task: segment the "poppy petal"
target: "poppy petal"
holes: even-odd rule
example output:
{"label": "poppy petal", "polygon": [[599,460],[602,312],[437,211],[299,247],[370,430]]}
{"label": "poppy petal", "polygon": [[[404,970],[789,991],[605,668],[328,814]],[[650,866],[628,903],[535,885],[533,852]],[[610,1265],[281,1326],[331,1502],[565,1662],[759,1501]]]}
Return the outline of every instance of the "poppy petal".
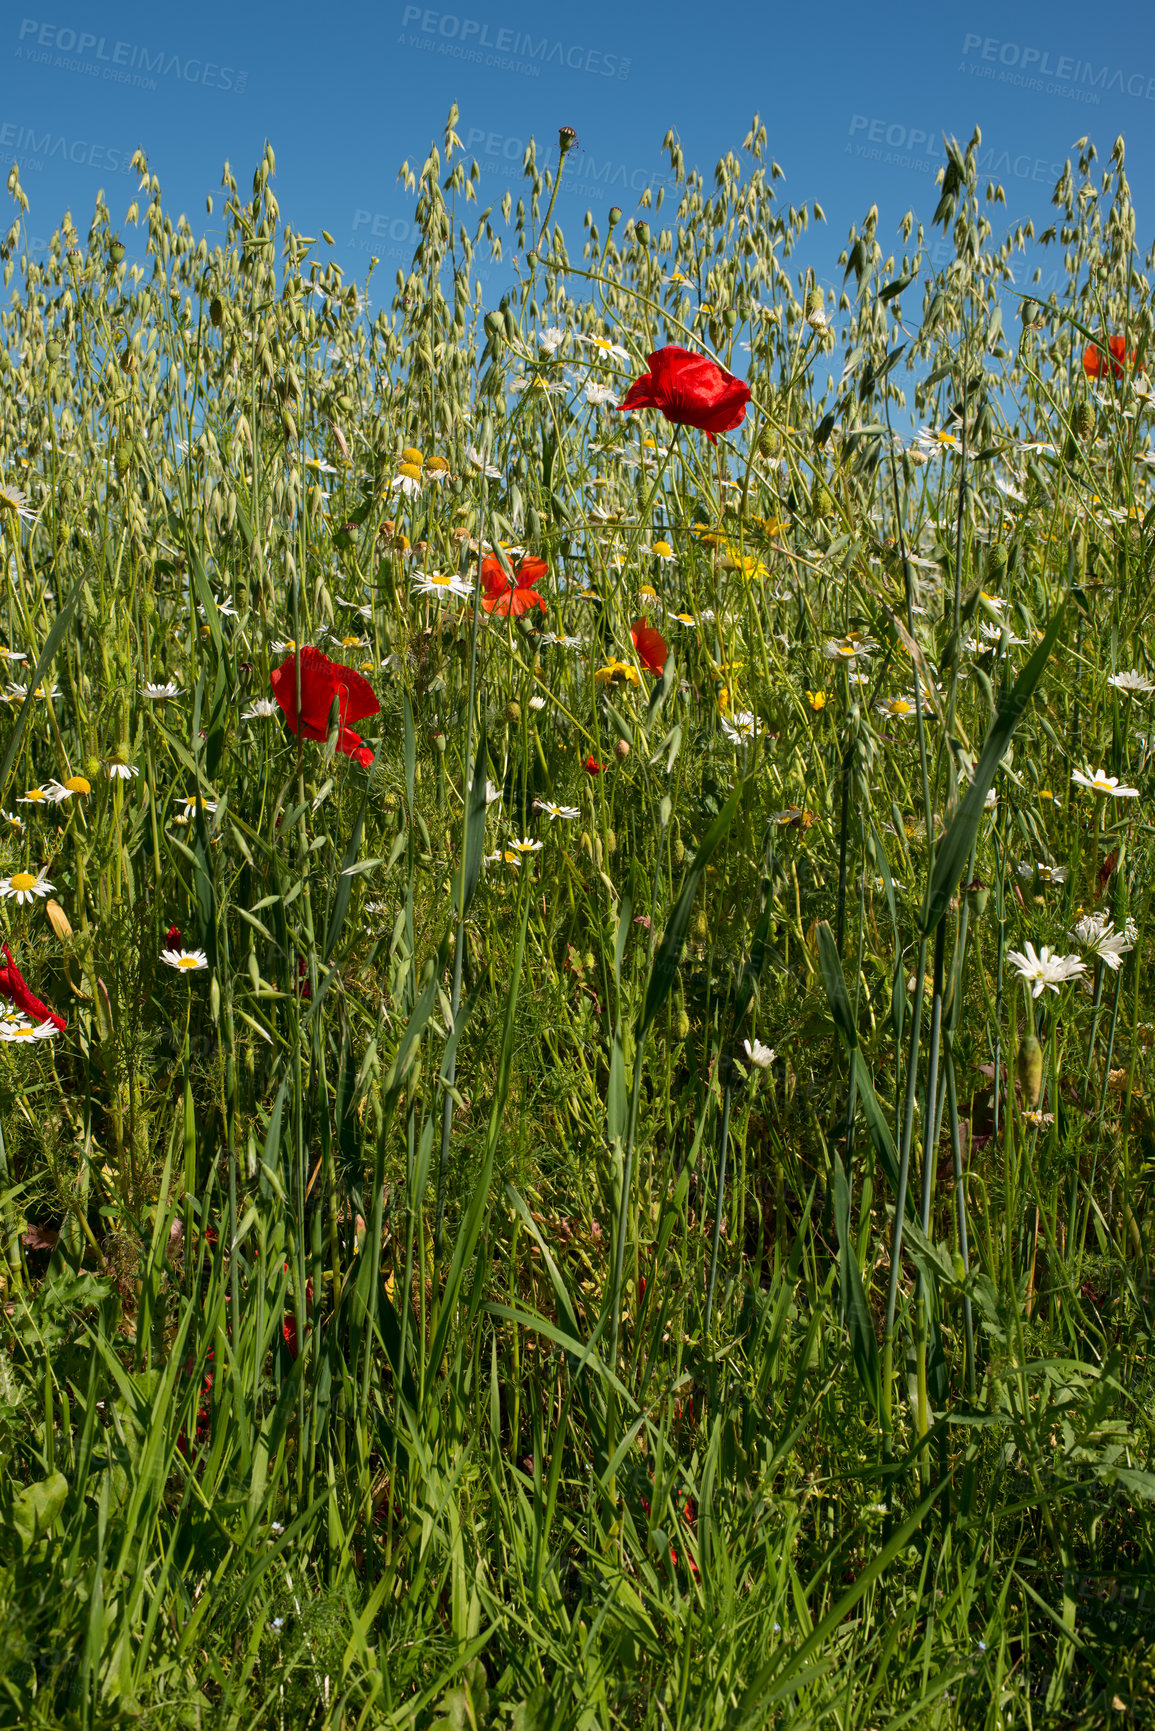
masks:
{"label": "poppy petal", "polygon": [[749,387],[708,357],[694,354],[676,345],[669,345],[649,355],[650,372],[636,380],[619,408],[623,411],[655,406],[670,423],[689,425],[705,432],[712,442],[718,432],[731,431],[743,422],[751,393]]}
{"label": "poppy petal", "polygon": [[635,649],[647,670],[656,674],[663,672],[668,654],[668,647],[662,635],[654,628],[648,626],[643,617],[635,621],[631,629],[631,636]]}
{"label": "poppy petal", "polygon": [[532,589],[518,587],[510,593],[503,608],[498,607],[505,613],[513,612],[514,617],[519,617],[535,606],[546,612],[546,601]]}
{"label": "poppy petal", "polygon": [[517,574],[516,587],[520,589],[530,587],[538,582],[548,571],[548,563],[539,557],[527,555],[521,562]]}
{"label": "poppy petal", "polygon": [[297,712],[297,691],[296,656],[292,654],[270,675],[273,694],[285,715],[290,729],[300,737],[324,740],[328,732],[328,719],[333,697],[338,689],[333,674],[333,665],[321,651],[312,646],[307,646],[300,651],[300,716]]}
{"label": "poppy petal", "polygon": [[359,671],[344,664],[330,664],[333,679],[344,694],[342,705],[342,722],[355,722],[380,712],[380,703],[369,682]]}

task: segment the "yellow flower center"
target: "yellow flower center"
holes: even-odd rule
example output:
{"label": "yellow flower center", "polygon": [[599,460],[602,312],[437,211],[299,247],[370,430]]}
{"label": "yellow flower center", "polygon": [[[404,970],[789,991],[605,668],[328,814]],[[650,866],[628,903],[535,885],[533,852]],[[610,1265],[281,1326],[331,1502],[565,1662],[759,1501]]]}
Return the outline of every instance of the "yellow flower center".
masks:
{"label": "yellow flower center", "polygon": [[196,968],[198,965],[197,957],[183,955],[179,957],[177,965],[181,968]]}
{"label": "yellow flower center", "polygon": [[12,875],[10,880],[11,886],[16,891],[25,892],[33,889],[36,881],[32,875],[26,872],[19,872]]}
{"label": "yellow flower center", "polygon": [[70,792],[76,794],[88,794],[91,790],[89,781],[82,776],[73,776],[66,779],[63,785]]}
{"label": "yellow flower center", "polygon": [[422,465],[424,461],[423,454],[418,448],[410,446],[403,449],[402,454],[402,460],[404,464],[418,466]]}
{"label": "yellow flower center", "polygon": [[668,558],[672,556],[672,548],[670,544],[663,540],[654,543],[653,550],[654,554],[660,557]]}
{"label": "yellow flower center", "polygon": [[24,796],[25,800],[36,802],[42,801],[47,797],[41,788],[33,788],[28,790]]}
{"label": "yellow flower center", "polygon": [[418,464],[410,462],[404,462],[400,465],[399,474],[402,476],[414,480],[421,480],[421,469]]}

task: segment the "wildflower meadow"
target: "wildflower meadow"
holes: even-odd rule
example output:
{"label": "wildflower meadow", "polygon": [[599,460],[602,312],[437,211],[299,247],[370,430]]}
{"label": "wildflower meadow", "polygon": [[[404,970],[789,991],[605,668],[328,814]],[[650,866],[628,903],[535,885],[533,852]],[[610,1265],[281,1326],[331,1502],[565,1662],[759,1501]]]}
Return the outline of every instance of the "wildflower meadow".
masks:
{"label": "wildflower meadow", "polygon": [[1153,830],[1155,807],[1155,304],[1123,161],[1082,140],[1054,190],[1050,228],[1004,227],[972,141],[951,144],[929,209],[886,236],[872,208],[838,248],[816,203],[789,204],[760,120],[705,180],[667,139],[668,181],[633,214],[588,218],[574,254],[553,213],[574,133],[526,153],[522,198],[487,210],[453,110],[427,161],[401,171],[416,199],[416,251],[378,312],[334,261],[332,236],[298,233],[279,211],[271,147],[245,192],[225,166],[216,247],[171,215],[143,153],[117,197],[31,255],[27,196],[12,171],[0,343],[0,1721],[25,1727],[404,1727],[486,1731],[1155,1725]]}

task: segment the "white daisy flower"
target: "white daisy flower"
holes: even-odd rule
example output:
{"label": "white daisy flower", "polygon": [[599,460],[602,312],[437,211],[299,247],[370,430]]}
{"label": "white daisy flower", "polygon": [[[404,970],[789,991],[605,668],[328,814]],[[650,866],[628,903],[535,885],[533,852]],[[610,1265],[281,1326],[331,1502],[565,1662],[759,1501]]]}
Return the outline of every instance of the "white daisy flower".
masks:
{"label": "white daisy flower", "polygon": [[166,949],[161,950],[161,960],[174,969],[189,971],[200,971],[208,968],[207,956],[204,950]]}
{"label": "white daisy flower", "polygon": [[1133,950],[1137,935],[1137,929],[1132,921],[1127,921],[1123,932],[1116,932],[1110,919],[1105,913],[1084,916],[1070,933],[1073,938],[1094,953],[1114,972],[1120,968],[1123,956]]}
{"label": "white daisy flower", "polygon": [[597,336],[579,336],[577,340],[598,350],[601,356],[605,358],[611,357],[628,363],[630,359],[628,351],[623,347],[603,337]]}
{"label": "white daisy flower", "polygon": [[822,651],[824,657],[829,660],[853,663],[857,657],[870,655],[878,646],[871,641],[855,633],[839,640],[830,639],[824,643]]}
{"label": "white daisy flower", "polygon": [[757,728],[756,718],[751,712],[738,711],[729,719],[722,717],[722,727],[726,736],[732,743],[743,744],[756,738]]}
{"label": "white daisy flower", "polygon": [[1017,869],[1018,875],[1026,880],[1032,880],[1037,872],[1040,883],[1060,885],[1066,881],[1068,874],[1068,868],[1059,866],[1053,867],[1038,861],[1033,866],[1030,860],[1021,860]]}
{"label": "white daisy flower", "polygon": [[1083,771],[1073,770],[1071,779],[1076,784],[1100,795],[1108,795],[1115,798],[1139,798],[1139,790],[1125,785],[1121,785],[1118,777],[1108,776],[1103,768],[1093,771],[1088,767]]}
{"label": "white daisy flower", "polygon": [[762,1044],[756,1037],[752,1044],[748,1039],[743,1041],[743,1046],[750,1064],[760,1069],[767,1069],[777,1056],[774,1050]]}
{"label": "white daisy flower", "polygon": [[154,701],[161,701],[181,695],[181,689],[175,682],[171,680],[164,684],[146,683],[143,689],[144,695]]}
{"label": "white daisy flower", "polygon": [[935,429],[927,426],[920,429],[917,435],[917,448],[927,456],[942,455],[960,450],[961,442],[958,432],[947,429]]}
{"label": "white daisy flower", "polygon": [[574,820],[580,817],[580,808],[562,805],[550,800],[539,800],[535,801],[535,809],[552,819]]}
{"label": "white daisy flower", "polygon": [[71,776],[63,783],[54,779],[50,780],[43,791],[56,803],[62,803],[79,794],[88,795],[91,791],[91,786],[86,777],[78,776]]}
{"label": "white daisy flower", "polygon": [[467,599],[473,595],[474,587],[471,579],[455,574],[434,571],[417,577],[414,581],[414,594],[418,596],[429,596],[448,601],[452,597]]}
{"label": "white daisy flower", "polygon": [[509,849],[520,855],[529,854],[542,849],[543,843],[539,840],[535,840],[527,838],[516,838],[508,844]]}
{"label": "white daisy flower", "polygon": [[1037,999],[1047,987],[1057,993],[1062,985],[1085,971],[1085,964],[1080,957],[1054,955],[1046,945],[1037,955],[1032,944],[1027,943],[1025,953],[1012,950],[1007,952],[1007,957],[1022,978],[1032,984],[1032,996]]}
{"label": "white daisy flower", "polygon": [[10,483],[0,483],[0,514],[9,513],[20,521],[31,524],[35,522],[37,513],[33,511],[23,490]]}
{"label": "white daisy flower", "polygon": [[42,1023],[36,1024],[23,1015],[9,1015],[0,1019],[0,1042],[9,1043],[23,1043],[55,1038],[60,1031],[50,1018],[46,1018]]}
{"label": "white daisy flower", "polygon": [[26,654],[0,646],[0,663],[5,662],[25,662],[27,658]]}
{"label": "white daisy flower", "polygon": [[539,346],[553,356],[564,341],[567,333],[562,329],[556,326],[549,326],[539,333],[537,339]]}
{"label": "white daisy flower", "polygon": [[240,716],[241,721],[260,719],[265,719],[273,717],[280,713],[279,706],[274,699],[260,698],[255,700],[249,709]]}
{"label": "white daisy flower", "polygon": [[405,498],[414,498],[420,494],[422,483],[420,475],[400,473],[394,478],[391,484],[391,491],[402,494]]}
{"label": "white daisy flower", "polygon": [[1115,688],[1137,694],[1148,694],[1155,690],[1155,685],[1138,672],[1133,670],[1116,674],[1109,677],[1108,684]]}
{"label": "white daisy flower", "polygon": [[610,386],[591,381],[584,386],[584,395],[587,401],[594,407],[604,406],[615,401],[618,394],[617,390]]}
{"label": "white daisy flower", "polygon": [[467,446],[465,453],[467,460],[482,474],[489,479],[500,479],[502,472],[477,450],[471,446]]}
{"label": "white daisy flower", "polygon": [[898,696],[876,705],[877,712],[886,718],[891,720],[908,721],[916,716],[916,705],[904,696]]}
{"label": "white daisy flower", "polygon": [[0,880],[0,895],[16,899],[18,904],[31,903],[36,897],[43,897],[54,891],[54,885],[48,881],[46,875],[47,867],[43,867],[35,877],[27,871],[20,871]]}
{"label": "white daisy flower", "polygon": [[131,780],[139,775],[139,768],[127,763],[119,758],[104,760],[104,765],[110,777],[116,779]]}

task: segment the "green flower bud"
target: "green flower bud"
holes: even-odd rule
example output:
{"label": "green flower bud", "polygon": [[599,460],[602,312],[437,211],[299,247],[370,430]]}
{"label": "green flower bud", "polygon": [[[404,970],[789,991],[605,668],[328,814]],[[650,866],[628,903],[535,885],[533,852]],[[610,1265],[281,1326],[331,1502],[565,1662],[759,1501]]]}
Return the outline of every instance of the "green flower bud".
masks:
{"label": "green flower bud", "polygon": [[1023,1041],[1018,1052],[1018,1077],[1022,1089],[1024,1104],[1031,1110],[1037,1109],[1042,1087],[1043,1071],[1043,1053],[1039,1042],[1032,1032]]}

